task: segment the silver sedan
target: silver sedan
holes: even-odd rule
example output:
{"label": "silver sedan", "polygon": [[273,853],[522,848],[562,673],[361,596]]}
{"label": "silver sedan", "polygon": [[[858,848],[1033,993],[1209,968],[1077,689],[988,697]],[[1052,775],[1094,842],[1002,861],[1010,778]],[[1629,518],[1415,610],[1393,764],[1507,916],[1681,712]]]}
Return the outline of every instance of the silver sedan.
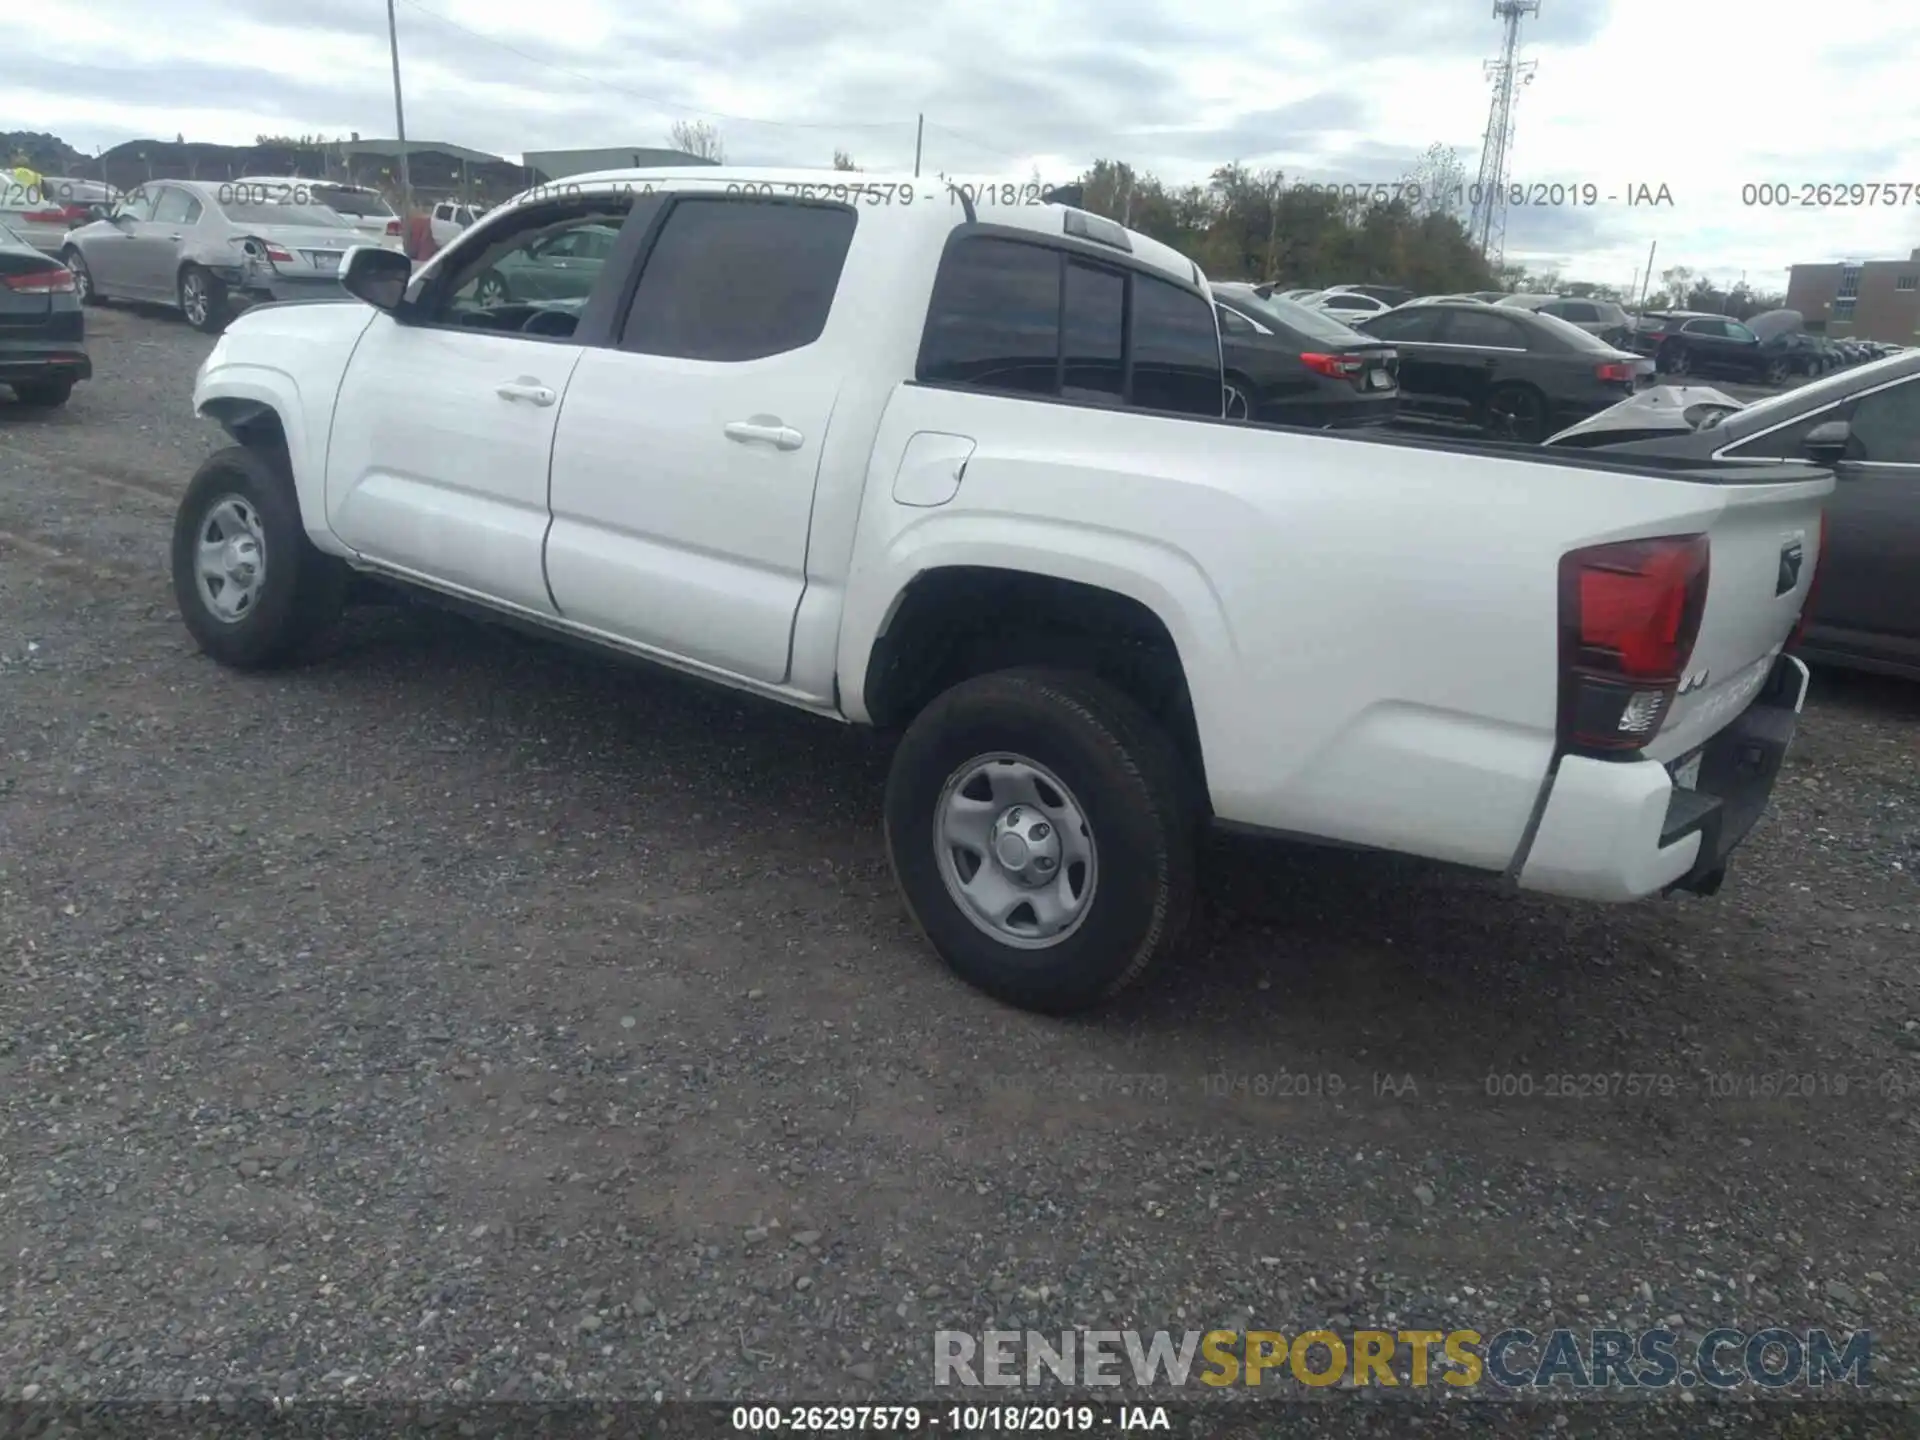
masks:
{"label": "silver sedan", "polygon": [[108,216],[69,232],[60,250],[84,302],[127,298],[176,306],[196,329],[216,334],[239,308],[262,300],[343,295],[336,279],[346,252],[355,245],[376,243],[307,192],[304,182],[244,180],[225,182],[154,180],[128,193]]}

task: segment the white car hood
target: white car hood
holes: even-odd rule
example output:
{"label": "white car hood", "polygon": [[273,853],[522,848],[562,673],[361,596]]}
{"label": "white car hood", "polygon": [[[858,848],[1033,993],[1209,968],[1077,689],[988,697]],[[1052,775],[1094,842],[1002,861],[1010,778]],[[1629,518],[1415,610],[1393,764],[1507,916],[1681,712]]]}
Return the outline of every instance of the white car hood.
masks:
{"label": "white car hood", "polygon": [[1745,403],[1715,388],[1703,386],[1653,386],[1547,438],[1545,445],[1591,443],[1588,437],[1607,435],[1615,439],[1639,438],[1694,431],[1715,414],[1726,414],[1745,408]]}

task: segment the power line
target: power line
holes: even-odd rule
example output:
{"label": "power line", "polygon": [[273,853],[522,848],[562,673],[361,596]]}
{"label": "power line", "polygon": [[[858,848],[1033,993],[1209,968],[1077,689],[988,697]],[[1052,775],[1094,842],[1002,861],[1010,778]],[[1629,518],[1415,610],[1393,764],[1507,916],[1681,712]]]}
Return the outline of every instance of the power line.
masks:
{"label": "power line", "polygon": [[414,0],[400,0],[408,7],[447,27],[527,61],[586,84],[597,86],[645,103],[669,110],[736,123],[787,129],[823,131],[848,130],[874,130],[902,128],[913,123],[904,119],[880,122],[799,122],[768,120],[703,109],[638,93],[614,82],[578,71],[518,48],[510,43],[464,25]]}

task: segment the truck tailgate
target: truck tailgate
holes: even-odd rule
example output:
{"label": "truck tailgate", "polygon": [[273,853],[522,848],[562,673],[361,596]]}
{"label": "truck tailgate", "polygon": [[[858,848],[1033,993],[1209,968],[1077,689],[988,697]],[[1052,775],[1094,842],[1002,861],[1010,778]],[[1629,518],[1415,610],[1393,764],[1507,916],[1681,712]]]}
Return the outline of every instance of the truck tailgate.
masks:
{"label": "truck tailgate", "polygon": [[1731,723],[1753,700],[1798,622],[1813,577],[1820,546],[1823,507],[1834,483],[1829,479],[1716,487],[1724,507],[1707,528],[1710,548],[1708,590],[1698,638],[1666,720],[1646,754],[1663,761],[1682,757]]}

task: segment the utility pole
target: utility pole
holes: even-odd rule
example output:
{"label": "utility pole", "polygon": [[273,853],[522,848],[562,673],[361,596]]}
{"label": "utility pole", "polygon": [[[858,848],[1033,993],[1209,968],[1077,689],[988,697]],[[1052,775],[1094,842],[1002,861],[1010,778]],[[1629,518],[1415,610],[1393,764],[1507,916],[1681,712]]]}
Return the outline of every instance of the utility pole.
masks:
{"label": "utility pole", "polygon": [[924,128],[924,114],[917,115],[914,169],[913,173],[916,178],[920,177],[923,134]]}
{"label": "utility pole", "polygon": [[404,214],[410,217],[413,209],[413,201],[402,97],[395,0],[387,0],[397,137],[399,146],[400,175]]}
{"label": "utility pole", "polygon": [[1657,249],[1657,240],[1650,243],[1649,256],[1644,276],[1642,280],[1639,301],[1635,309],[1644,309],[1646,290],[1649,284],[1653,270],[1654,257]]}
{"label": "utility pole", "polygon": [[1474,189],[1469,236],[1496,272],[1503,262],[1506,224],[1508,169],[1513,140],[1516,83],[1530,83],[1537,66],[1534,62],[1515,63],[1521,18],[1539,13],[1540,0],[1494,0],[1493,15],[1504,23],[1504,38],[1501,58],[1483,62],[1483,72],[1492,80],[1494,92],[1484,137],[1480,172]]}

